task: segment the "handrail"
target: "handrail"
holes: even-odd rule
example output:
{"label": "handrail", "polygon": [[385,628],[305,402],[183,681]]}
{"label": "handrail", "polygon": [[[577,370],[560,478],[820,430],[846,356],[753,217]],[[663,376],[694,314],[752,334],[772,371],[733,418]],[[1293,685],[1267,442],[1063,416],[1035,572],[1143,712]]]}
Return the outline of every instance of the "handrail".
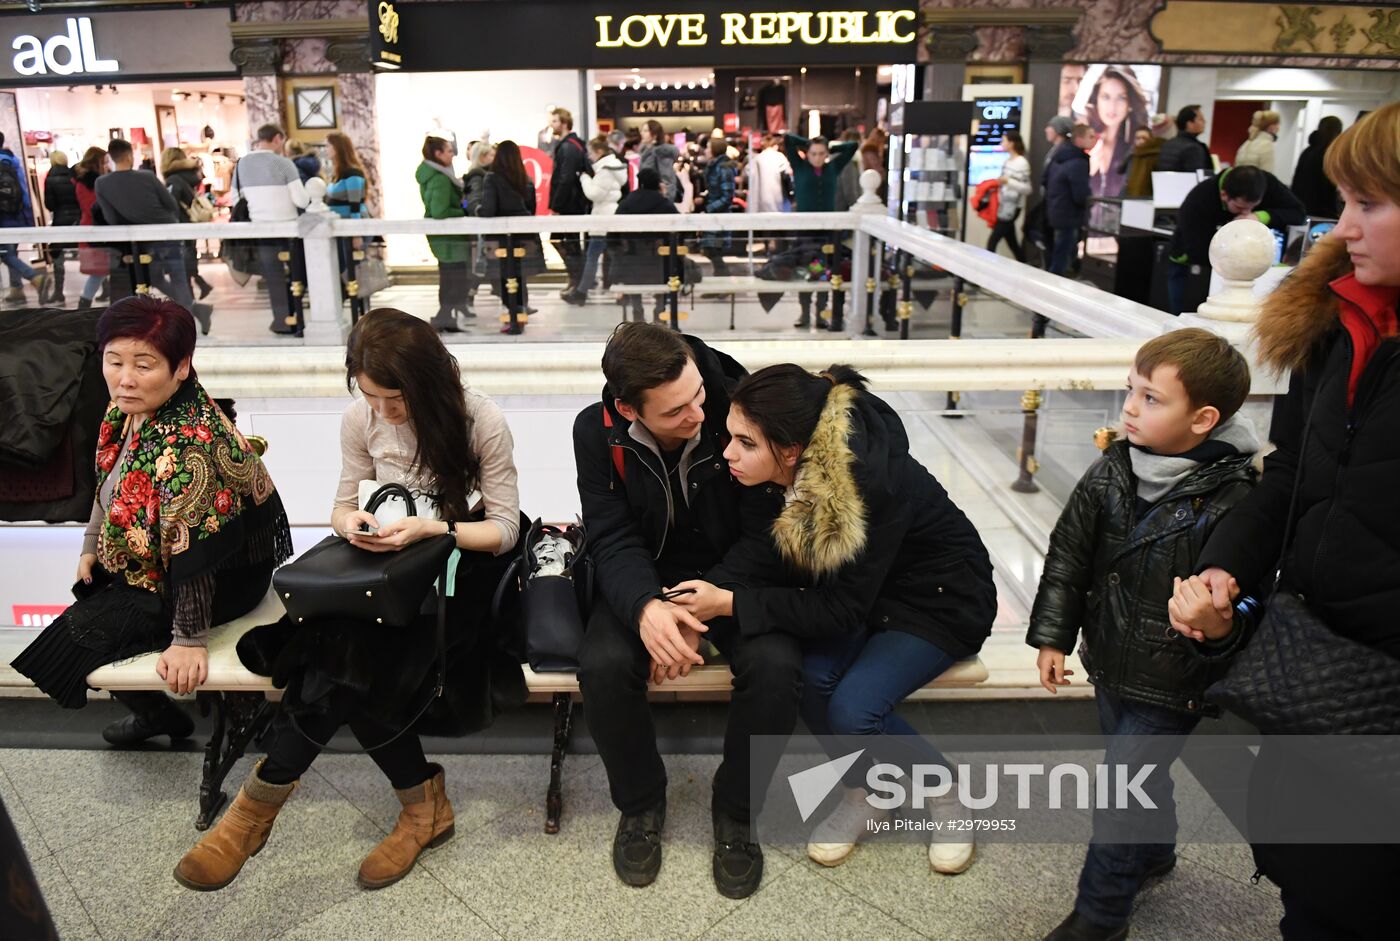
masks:
{"label": "handrail", "polygon": [[862,216],[860,230],[901,250],[989,290],[1006,300],[1091,336],[1151,338],[1176,327],[1177,319],[1159,310],[1106,292],[1094,286],[1058,276],[992,253],[983,248],[951,239],[923,228],[881,216]]}
{"label": "handrail", "polygon": [[[797,343],[756,340],[723,341],[723,350],[754,370],[776,362],[794,362],[816,371],[836,362],[850,363],[867,375],[876,391],[934,391],[1119,390],[1140,342],[1135,339],[1049,339],[1031,343],[1020,340],[912,340],[895,343],[857,343],[835,339]],[[605,344],[600,341],[532,344],[454,344],[449,347],[469,385],[489,394],[595,395],[601,382],[598,364]],[[264,355],[267,348],[202,347],[195,356],[202,382],[222,395],[253,397],[335,397],[345,393],[344,352],[339,347],[306,347],[280,349],[275,356]]]}

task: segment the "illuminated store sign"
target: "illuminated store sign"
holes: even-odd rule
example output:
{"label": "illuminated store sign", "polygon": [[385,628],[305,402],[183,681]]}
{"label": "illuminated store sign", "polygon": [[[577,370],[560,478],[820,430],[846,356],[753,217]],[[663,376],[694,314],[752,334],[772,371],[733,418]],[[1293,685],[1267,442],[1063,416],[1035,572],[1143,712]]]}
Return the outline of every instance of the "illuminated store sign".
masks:
{"label": "illuminated store sign", "polygon": [[[916,17],[914,10],[839,10],[815,12],[803,11],[739,13],[725,12],[718,14],[723,45],[747,45],[900,44],[914,41]],[[704,46],[709,44],[712,28],[703,12],[678,14],[633,14],[614,24],[615,16],[595,16],[598,48],[662,46]]]}
{"label": "illuminated store sign", "polygon": [[689,0],[670,13],[656,0],[597,0],[486,0],[398,3],[393,0],[370,0],[368,7],[374,62],[378,68],[417,71],[518,69],[523,61],[548,62],[551,68],[848,65],[913,62],[916,58],[919,18],[917,1],[905,0]]}
{"label": "illuminated store sign", "polygon": [[[128,10],[72,16],[45,13],[0,15],[0,85],[67,84],[93,75],[106,83],[115,78],[128,81],[174,76],[185,78],[231,76],[239,74],[230,57],[233,47],[230,29],[231,7],[211,5],[195,9]],[[199,42],[153,41],[153,37],[172,37],[197,35]]]}

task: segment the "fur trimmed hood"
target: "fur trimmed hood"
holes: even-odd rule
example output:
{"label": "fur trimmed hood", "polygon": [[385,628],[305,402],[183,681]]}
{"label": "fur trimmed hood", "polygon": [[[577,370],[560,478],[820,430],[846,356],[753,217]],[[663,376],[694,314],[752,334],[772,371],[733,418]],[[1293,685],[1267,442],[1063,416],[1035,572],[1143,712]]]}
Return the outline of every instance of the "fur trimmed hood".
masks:
{"label": "fur trimmed hood", "polygon": [[793,486],[794,496],[772,524],[772,538],[784,558],[797,569],[815,576],[830,575],[857,556],[865,547],[867,536],[867,507],[855,474],[857,460],[851,441],[857,420],[856,403],[861,394],[853,385],[839,384],[831,387],[816,427],[798,465]]}
{"label": "fur trimmed hood", "polygon": [[1338,238],[1327,237],[1318,242],[1300,263],[1264,301],[1254,332],[1258,347],[1260,362],[1280,374],[1285,370],[1302,368],[1323,338],[1340,322],[1339,300],[1329,287],[1330,283],[1352,272],[1353,267],[1344,242]]}

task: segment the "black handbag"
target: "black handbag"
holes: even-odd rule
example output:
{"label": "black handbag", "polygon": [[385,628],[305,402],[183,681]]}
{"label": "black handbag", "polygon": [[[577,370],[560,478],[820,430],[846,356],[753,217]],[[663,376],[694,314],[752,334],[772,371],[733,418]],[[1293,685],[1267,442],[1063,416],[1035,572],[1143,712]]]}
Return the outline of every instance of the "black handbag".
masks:
{"label": "black handbag", "polygon": [[1231,663],[1226,676],[1206,689],[1208,698],[1246,720],[1266,734],[1400,734],[1400,663],[1368,646],[1338,635],[1311,609],[1301,595],[1281,585],[1283,562],[1293,534],[1307,445],[1316,397],[1304,428],[1295,479],[1274,586],[1257,629]]}
{"label": "black handbag", "polygon": [[[592,566],[587,554],[586,534],[581,522],[561,528],[545,525],[537,518],[531,525],[518,555],[501,579],[493,603],[493,612],[500,608],[506,591],[513,586],[518,587],[525,636],[527,661],[535,672],[573,672],[578,669],[586,616],[591,603],[592,583]],[[563,571],[558,574],[541,574],[540,545],[545,536],[568,543]]]}
{"label": "black handbag", "polygon": [[[339,535],[331,535],[274,574],[272,582],[292,622],[340,619],[371,622],[390,627],[405,627],[422,612],[435,580],[446,576],[446,566],[457,544],[453,536],[447,534],[418,541],[396,552],[378,553],[356,547]],[[380,487],[365,506],[371,514],[392,494],[404,501],[410,515],[416,515],[412,493],[401,484],[391,483]]]}

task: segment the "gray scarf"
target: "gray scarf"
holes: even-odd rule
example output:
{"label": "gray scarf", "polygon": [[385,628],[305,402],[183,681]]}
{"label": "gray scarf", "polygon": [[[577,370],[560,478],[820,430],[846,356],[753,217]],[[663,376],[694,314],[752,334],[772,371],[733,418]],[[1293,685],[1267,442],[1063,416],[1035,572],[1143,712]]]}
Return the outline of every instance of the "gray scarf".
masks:
{"label": "gray scarf", "polygon": [[[1188,456],[1161,455],[1130,446],[1129,455],[1132,469],[1137,481],[1137,497],[1154,504],[1164,497],[1199,467],[1201,462]],[[1261,447],[1253,422],[1241,413],[1237,413],[1213,431],[1207,440],[1232,446],[1236,453],[1253,454]]]}
{"label": "gray scarf", "polygon": [[444,166],[434,161],[428,160],[423,161],[430,167],[446,176],[452,181],[454,186],[459,190],[464,189],[464,184],[462,180],[456,176],[452,168]]}

